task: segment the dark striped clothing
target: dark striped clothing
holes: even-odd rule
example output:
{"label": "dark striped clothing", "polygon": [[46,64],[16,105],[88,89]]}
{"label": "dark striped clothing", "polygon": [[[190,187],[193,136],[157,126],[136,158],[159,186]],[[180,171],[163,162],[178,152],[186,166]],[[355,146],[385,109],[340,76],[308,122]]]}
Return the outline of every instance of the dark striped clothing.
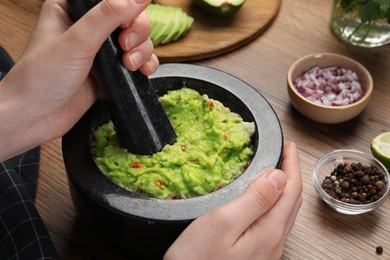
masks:
{"label": "dark striped clothing", "polygon": [[[44,225],[34,204],[35,195],[39,169],[40,147],[36,148],[14,157],[4,162],[0,163],[0,259],[58,259],[58,258],[48,233]],[[13,65],[13,61],[6,51],[0,45],[0,80],[3,78]],[[1,147],[0,149],[6,149],[6,147]]]}

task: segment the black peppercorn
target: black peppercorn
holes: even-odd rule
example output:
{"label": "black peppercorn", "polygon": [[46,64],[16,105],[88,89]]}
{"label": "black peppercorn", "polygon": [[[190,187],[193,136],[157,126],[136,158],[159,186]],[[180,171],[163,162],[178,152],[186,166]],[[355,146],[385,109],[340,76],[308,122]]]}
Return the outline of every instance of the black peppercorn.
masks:
{"label": "black peppercorn", "polygon": [[341,187],[345,190],[349,190],[350,186],[349,182],[347,181],[343,181],[341,185]]}
{"label": "black peppercorn", "polygon": [[384,190],[385,185],[383,181],[379,180],[375,182],[375,187],[379,190]]}
{"label": "black peppercorn", "polygon": [[374,165],[364,165],[361,163],[344,163],[342,164],[338,164],[330,174],[331,175],[325,177],[321,186],[330,196],[343,202],[354,204],[367,204],[376,201],[382,197],[385,192],[387,181],[385,180],[383,172],[381,172],[379,168]]}
{"label": "black peppercorn", "polygon": [[363,184],[367,184],[370,183],[370,179],[369,174],[368,176],[367,174],[362,177],[362,182]]}
{"label": "black peppercorn", "polygon": [[376,252],[379,256],[380,255],[383,253],[383,247],[381,246],[377,246],[376,248]]}
{"label": "black peppercorn", "polygon": [[360,178],[364,176],[364,172],[360,170],[358,172],[357,170],[355,174],[356,178]]}

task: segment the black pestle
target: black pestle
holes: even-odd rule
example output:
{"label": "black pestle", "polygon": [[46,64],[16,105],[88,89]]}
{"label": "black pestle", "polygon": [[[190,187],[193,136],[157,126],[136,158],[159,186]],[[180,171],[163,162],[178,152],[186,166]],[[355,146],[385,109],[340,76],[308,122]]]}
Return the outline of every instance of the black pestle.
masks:
{"label": "black pestle", "polygon": [[[121,61],[123,52],[118,42],[118,35],[121,29],[117,28],[104,43],[98,52],[94,60],[91,72],[98,84],[108,109],[109,114],[117,133],[121,146],[136,154],[152,154],[159,151],[167,144],[173,144],[176,140],[176,135],[168,118],[148,77],[138,71],[132,72],[128,70],[123,66]],[[101,1],[99,0],[68,0],[68,4],[70,12],[74,21],[78,20],[88,11]]]}

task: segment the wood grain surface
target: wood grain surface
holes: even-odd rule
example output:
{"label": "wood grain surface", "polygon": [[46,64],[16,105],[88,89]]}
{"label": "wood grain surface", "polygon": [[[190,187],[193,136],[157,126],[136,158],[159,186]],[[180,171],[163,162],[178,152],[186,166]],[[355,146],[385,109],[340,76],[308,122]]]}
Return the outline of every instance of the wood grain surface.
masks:
{"label": "wood grain surface", "polygon": [[183,9],[186,13],[194,18],[194,22],[191,28],[186,35],[177,41],[168,44],[156,46],[155,52],[161,62],[187,62],[216,56],[236,49],[248,43],[260,35],[269,27],[280,8],[281,0],[246,0],[240,10],[231,17],[217,17],[209,14],[188,0],[157,0],[156,3],[163,5],[177,6]]}
{"label": "wood grain surface", "polygon": [[[219,69],[240,78],[258,90],[269,102],[274,109],[280,120],[285,138],[298,144],[303,181],[303,203],[294,226],[286,242],[282,259],[380,259],[390,259],[390,200],[386,201],[377,211],[357,216],[347,216],[336,213],[319,200],[311,183],[313,167],[319,158],[333,149],[346,148],[355,149],[370,153],[369,143],[372,138],[382,132],[390,130],[390,45],[373,49],[356,48],[339,41],[329,29],[329,23],[333,1],[303,0],[283,0],[276,18],[268,29],[247,44],[233,51],[207,59],[196,61],[194,63]],[[307,119],[294,110],[289,100],[286,85],[286,77],[288,69],[294,61],[305,55],[319,52],[333,52],[348,56],[359,61],[371,72],[375,84],[372,99],[365,110],[357,117],[351,121],[335,125],[318,124]],[[61,151],[61,139],[42,145],[41,163],[36,205],[48,229],[61,259],[126,259],[94,236],[78,217],[71,201]],[[0,44],[9,50],[14,59],[18,59],[35,24],[42,0],[0,0]],[[376,254],[375,249],[379,244],[385,249],[381,256]]]}

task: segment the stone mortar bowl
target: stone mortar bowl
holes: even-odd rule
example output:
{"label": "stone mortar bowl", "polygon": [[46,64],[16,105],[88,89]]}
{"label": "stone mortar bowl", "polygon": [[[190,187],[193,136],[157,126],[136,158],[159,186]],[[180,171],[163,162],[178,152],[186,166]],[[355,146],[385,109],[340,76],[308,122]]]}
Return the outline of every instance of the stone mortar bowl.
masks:
{"label": "stone mortar bowl", "polygon": [[193,220],[215,208],[232,200],[242,193],[251,181],[267,169],[279,167],[283,148],[283,135],[279,120],[273,109],[260,93],[240,79],[221,71],[196,65],[171,63],[162,65],[150,78],[159,95],[163,95],[169,90],[180,88],[184,85],[210,97],[220,101],[234,112],[239,113],[245,121],[255,122],[256,132],[253,138],[254,154],[249,167],[233,182],[217,191],[203,196],[185,199],[171,200],[165,200],[150,198],[133,193],[121,188],[112,182],[101,172],[96,164],[92,155],[91,144],[93,133],[96,127],[108,121],[109,117],[102,101],[97,101],[93,106],[62,139],[62,150],[71,194],[76,210],[80,216],[96,235],[125,255],[135,259],[160,259],[169,247],[180,234]]}

